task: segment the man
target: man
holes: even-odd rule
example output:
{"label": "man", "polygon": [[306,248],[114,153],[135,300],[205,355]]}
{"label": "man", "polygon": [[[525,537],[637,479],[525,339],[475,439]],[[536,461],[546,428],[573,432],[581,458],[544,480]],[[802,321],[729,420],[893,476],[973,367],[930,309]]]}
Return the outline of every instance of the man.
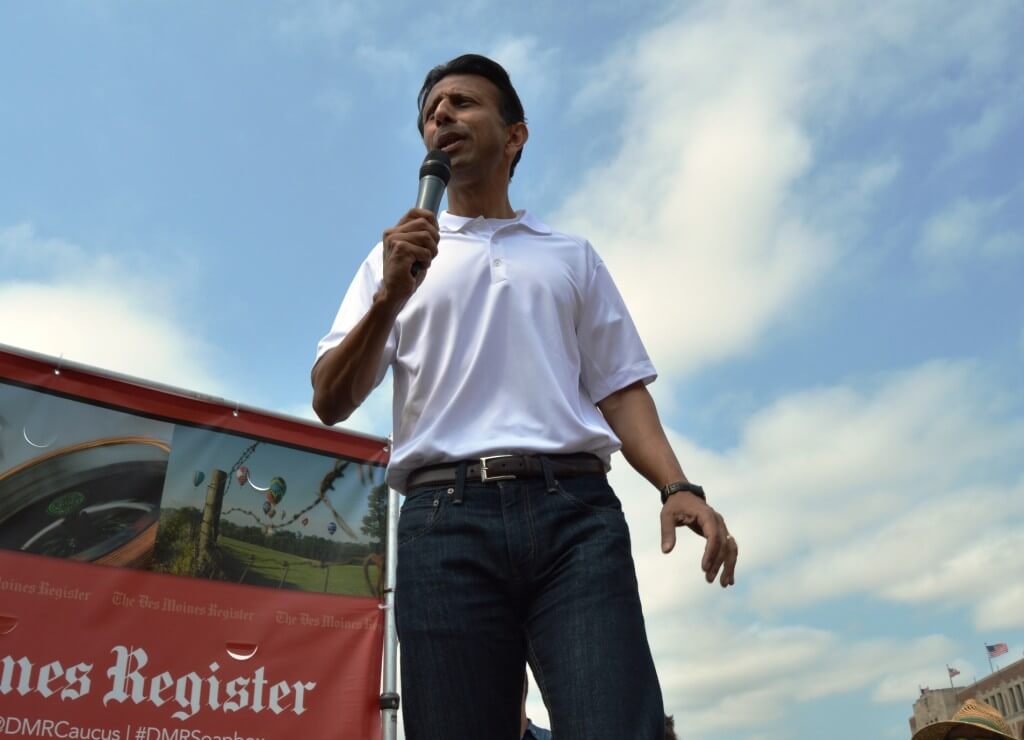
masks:
{"label": "man", "polygon": [[[701,566],[709,583],[719,576],[722,587],[733,585],[738,550],[721,516],[704,502],[702,489],[688,482],[668,443],[646,385],[657,376],[627,310],[605,267],[587,241],[552,230],[531,213],[512,210],[507,188],[528,137],[522,105],[504,69],[485,57],[466,55],[430,70],[418,97],[419,129],[426,147],[442,149],[452,160],[447,210],[439,220],[426,210],[411,210],[383,234],[349,288],[330,333],[321,341],[312,375],[315,411],[329,425],[348,418],[391,367],[394,385],[394,440],[387,481],[406,495],[399,523],[396,600],[406,735],[409,740],[515,740],[518,710],[514,702],[524,659],[528,660],[550,713],[553,734],[561,740],[655,740],[665,735],[661,694],[647,642],[627,530],[620,504],[605,477],[610,455],[620,447],[627,461],[662,491],[662,549],[673,549],[676,526],[688,526],[707,538]],[[682,296],[665,296],[670,309]]]}

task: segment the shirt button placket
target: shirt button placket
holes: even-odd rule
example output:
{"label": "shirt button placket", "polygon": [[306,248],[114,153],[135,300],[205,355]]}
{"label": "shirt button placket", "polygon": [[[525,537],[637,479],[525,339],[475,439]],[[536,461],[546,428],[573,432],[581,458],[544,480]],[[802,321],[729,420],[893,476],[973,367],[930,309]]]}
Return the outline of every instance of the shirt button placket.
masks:
{"label": "shirt button placket", "polygon": [[507,279],[506,262],[502,254],[502,250],[496,239],[496,234],[490,237],[491,278],[493,283],[501,282]]}

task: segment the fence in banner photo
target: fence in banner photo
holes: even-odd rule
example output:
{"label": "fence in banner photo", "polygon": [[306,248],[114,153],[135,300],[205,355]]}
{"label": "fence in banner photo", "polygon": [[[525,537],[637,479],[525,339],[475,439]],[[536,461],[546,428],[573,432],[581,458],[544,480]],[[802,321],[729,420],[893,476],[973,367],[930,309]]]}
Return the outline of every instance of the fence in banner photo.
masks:
{"label": "fence in banner photo", "polygon": [[85,368],[67,368],[47,358],[0,349],[0,737],[88,738],[98,740],[216,740],[220,738],[378,738],[384,620],[382,608],[388,491],[384,478],[387,440],[343,432]]}

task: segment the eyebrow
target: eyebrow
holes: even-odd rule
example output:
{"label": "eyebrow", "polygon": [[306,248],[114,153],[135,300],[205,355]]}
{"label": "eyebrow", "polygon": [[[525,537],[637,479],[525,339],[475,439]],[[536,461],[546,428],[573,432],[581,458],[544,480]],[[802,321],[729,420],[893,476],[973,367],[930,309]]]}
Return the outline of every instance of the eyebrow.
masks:
{"label": "eyebrow", "polygon": [[457,90],[446,93],[443,92],[423,107],[423,115],[424,120],[432,114],[442,99],[446,97],[456,103],[465,100],[476,102],[477,98],[471,93]]}

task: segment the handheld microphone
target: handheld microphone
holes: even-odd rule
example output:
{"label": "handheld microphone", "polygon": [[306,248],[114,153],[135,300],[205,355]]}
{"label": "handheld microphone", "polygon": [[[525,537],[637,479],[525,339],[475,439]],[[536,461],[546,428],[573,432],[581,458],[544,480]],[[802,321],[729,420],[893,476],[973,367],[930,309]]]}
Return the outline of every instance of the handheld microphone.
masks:
{"label": "handheld microphone", "polygon": [[[429,151],[424,160],[419,172],[419,187],[415,207],[430,210],[437,216],[443,195],[451,176],[451,167],[450,158],[443,151],[435,149]],[[412,265],[411,270],[413,276],[417,275],[422,265],[417,262]]]}

